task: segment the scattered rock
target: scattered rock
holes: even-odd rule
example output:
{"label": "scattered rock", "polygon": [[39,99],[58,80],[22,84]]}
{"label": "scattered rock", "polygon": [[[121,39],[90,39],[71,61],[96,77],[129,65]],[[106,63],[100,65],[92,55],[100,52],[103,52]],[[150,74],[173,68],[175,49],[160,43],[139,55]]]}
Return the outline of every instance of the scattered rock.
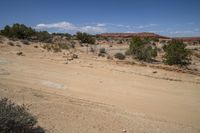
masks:
{"label": "scattered rock", "polygon": [[21,47],[21,45],[20,44],[16,44],[17,47]]}
{"label": "scattered rock", "polygon": [[101,57],[105,57],[105,54],[101,53],[99,53],[98,56]]}
{"label": "scattered rock", "polygon": [[125,129],[123,129],[122,132],[127,132],[127,130]]}
{"label": "scattered rock", "polygon": [[113,60],[113,57],[109,55],[108,54],[107,59],[112,60]]}
{"label": "scattered rock", "polygon": [[38,48],[37,44],[35,47],[34,45],[34,48]]}
{"label": "scattered rock", "polygon": [[17,52],[16,55],[20,56],[24,56],[23,52]]}
{"label": "scattered rock", "polygon": [[64,55],[66,56],[61,56],[64,58],[68,58],[68,56]]}
{"label": "scattered rock", "polygon": [[154,74],[158,73],[156,72],[158,71],[153,71]]}
{"label": "scattered rock", "polygon": [[78,57],[78,55],[77,54],[73,54],[72,57],[72,58],[77,59]]}
{"label": "scattered rock", "polygon": [[74,59],[72,57],[68,57],[67,59],[68,61],[72,61]]}

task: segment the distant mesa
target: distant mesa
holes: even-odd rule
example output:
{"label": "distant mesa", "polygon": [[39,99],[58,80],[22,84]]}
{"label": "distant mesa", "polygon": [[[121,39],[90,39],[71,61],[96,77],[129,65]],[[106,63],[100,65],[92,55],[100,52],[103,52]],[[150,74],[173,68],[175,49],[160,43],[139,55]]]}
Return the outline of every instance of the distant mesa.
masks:
{"label": "distant mesa", "polygon": [[98,34],[98,36],[102,37],[117,38],[130,38],[134,37],[147,38],[156,38],[167,39],[171,39],[168,37],[162,36],[154,33],[146,32],[143,32],[139,33],[106,33]]}
{"label": "distant mesa", "polygon": [[104,37],[116,39],[122,38],[121,39],[125,38],[130,39],[134,37],[139,37],[143,39],[144,38],[153,38],[158,39],[162,41],[165,40],[163,41],[168,41],[173,39],[183,41],[183,42],[192,44],[199,43],[200,41],[200,37],[168,37],[164,36],[149,32],[143,32],[139,33],[105,33],[99,34],[96,36],[103,37]]}
{"label": "distant mesa", "polygon": [[178,37],[174,39],[179,40],[181,41],[190,43],[195,42],[200,42],[200,37]]}

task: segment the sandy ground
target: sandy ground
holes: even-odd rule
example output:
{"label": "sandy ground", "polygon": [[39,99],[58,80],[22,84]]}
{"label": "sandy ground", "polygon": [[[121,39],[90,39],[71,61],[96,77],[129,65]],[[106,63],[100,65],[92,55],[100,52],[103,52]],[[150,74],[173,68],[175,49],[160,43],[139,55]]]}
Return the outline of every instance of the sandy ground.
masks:
{"label": "sandy ground", "polygon": [[[20,104],[26,104],[34,115],[38,116],[38,124],[43,127],[49,132],[68,133],[94,133],[98,132],[105,133],[118,133],[122,132],[137,133],[200,133],[200,77],[194,75],[174,72],[158,69],[133,65],[117,64],[104,58],[98,58],[91,55],[87,55],[83,53],[79,53],[79,58],[72,61],[68,61],[64,58],[62,53],[53,53],[44,51],[40,48],[33,48],[34,45],[18,47],[14,46],[9,46],[1,44],[0,53],[0,97],[7,97]],[[26,56],[17,56],[15,52],[23,51]]]}

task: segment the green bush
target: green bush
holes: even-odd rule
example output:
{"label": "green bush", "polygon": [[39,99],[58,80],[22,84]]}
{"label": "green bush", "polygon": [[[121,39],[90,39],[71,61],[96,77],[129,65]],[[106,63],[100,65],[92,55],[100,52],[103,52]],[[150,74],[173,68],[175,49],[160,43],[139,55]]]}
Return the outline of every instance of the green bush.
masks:
{"label": "green bush", "polygon": [[44,129],[43,129],[40,127],[36,126],[37,122],[37,121],[36,117],[32,115],[28,112],[26,107],[24,105],[22,106],[17,105],[14,103],[5,98],[1,99],[0,100],[0,132],[3,133],[40,133],[44,133]]}
{"label": "green bush", "polygon": [[124,60],[126,58],[124,54],[120,53],[117,53],[113,56],[116,58],[120,60]]}
{"label": "green bush", "polygon": [[99,51],[99,53],[104,54],[106,53],[106,49],[104,48],[100,48]]}
{"label": "green bush", "polygon": [[152,46],[150,46],[147,42],[147,40],[142,40],[138,37],[134,37],[131,42],[129,46],[129,48],[127,52],[125,53],[128,54],[133,55],[134,58],[145,61],[151,61],[152,59],[153,58],[157,56],[157,50],[155,47],[153,50]]}
{"label": "green bush", "polygon": [[173,41],[169,42],[169,44],[164,46],[163,48],[165,52],[164,58],[164,62],[169,65],[181,65],[181,66],[190,64],[191,57],[190,59],[191,51],[187,49],[186,48],[186,44],[183,43],[183,42],[175,40],[172,40]]}
{"label": "green bush", "polygon": [[46,31],[41,31],[36,33],[37,40],[42,42],[51,43],[52,41],[51,42],[52,36]]}
{"label": "green bush", "polygon": [[90,35],[86,33],[78,32],[77,31],[76,38],[81,41],[81,43],[95,44],[95,39]]}

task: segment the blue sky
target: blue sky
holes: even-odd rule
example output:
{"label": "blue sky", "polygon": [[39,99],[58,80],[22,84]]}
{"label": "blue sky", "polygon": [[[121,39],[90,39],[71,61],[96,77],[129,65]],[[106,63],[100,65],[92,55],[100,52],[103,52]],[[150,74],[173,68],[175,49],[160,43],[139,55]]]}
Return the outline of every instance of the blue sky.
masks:
{"label": "blue sky", "polygon": [[74,33],[80,31],[91,33],[91,34],[107,32],[154,32],[162,35],[171,36],[200,36],[200,0],[1,0],[0,17],[0,30],[6,25],[11,25],[14,23],[22,23],[37,29],[38,30],[46,30],[50,32],[63,32]]}

